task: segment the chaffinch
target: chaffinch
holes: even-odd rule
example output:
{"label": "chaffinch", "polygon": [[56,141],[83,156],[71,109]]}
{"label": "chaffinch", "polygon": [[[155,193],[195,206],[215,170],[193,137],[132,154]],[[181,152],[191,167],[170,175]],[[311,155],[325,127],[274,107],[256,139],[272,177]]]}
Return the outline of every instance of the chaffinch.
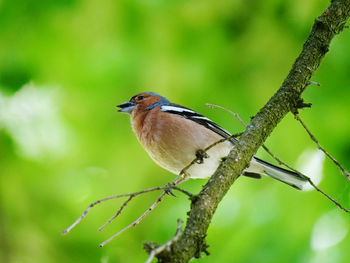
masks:
{"label": "chaffinch", "polygon": [[[120,112],[131,114],[131,122],[132,128],[142,146],[143,146],[150,156],[158,165],[175,174],[179,174],[183,168],[189,164],[196,156],[199,152],[215,142],[223,138],[229,138],[231,134],[209,119],[202,115],[188,108],[172,103],[167,99],[153,92],[144,92],[134,96],[127,102],[118,105]],[[304,178],[293,172],[274,165],[253,156],[249,167],[242,174],[251,177],[260,178],[260,175],[266,175],[292,186],[298,189],[302,189],[307,182]],[[206,155],[202,162],[193,165],[185,172],[189,178],[206,178],[212,175],[219,165],[222,159],[228,155],[235,142],[234,140],[228,140],[218,144],[207,151]]]}

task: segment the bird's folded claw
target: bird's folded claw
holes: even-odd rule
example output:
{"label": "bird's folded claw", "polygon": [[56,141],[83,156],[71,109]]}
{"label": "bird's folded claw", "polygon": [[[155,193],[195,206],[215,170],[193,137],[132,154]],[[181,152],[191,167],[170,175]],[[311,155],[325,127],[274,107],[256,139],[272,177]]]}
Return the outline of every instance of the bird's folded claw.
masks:
{"label": "bird's folded claw", "polygon": [[204,162],[204,158],[209,158],[209,156],[206,152],[201,149],[200,149],[196,151],[196,163],[201,164]]}

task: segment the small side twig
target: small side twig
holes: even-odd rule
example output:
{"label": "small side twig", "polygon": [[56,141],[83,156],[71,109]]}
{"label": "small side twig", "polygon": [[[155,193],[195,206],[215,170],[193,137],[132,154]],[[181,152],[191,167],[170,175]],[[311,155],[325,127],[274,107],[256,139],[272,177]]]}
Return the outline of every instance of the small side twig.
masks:
{"label": "small side twig", "polygon": [[[162,193],[154,203],[138,218],[130,224],[125,227],[117,233],[111,237],[101,243],[99,246],[102,247],[127,230],[133,227],[136,227],[143,219],[146,216],[162,201],[167,192],[165,191],[162,192]],[[187,191],[180,188],[174,185],[170,184],[166,187],[163,187],[164,190],[171,189],[177,190],[187,195],[191,198],[193,197],[193,195]],[[105,223],[109,223],[108,221]],[[114,219],[113,217],[112,221]]]}
{"label": "small side twig", "polygon": [[230,110],[218,105],[206,103],[206,106],[212,108],[218,108],[223,110],[227,112],[237,118],[244,127],[246,128],[247,126],[243,120],[242,120],[238,114],[233,112]]}
{"label": "small side twig", "polygon": [[328,151],[323,148],[315,137],[311,132],[310,130],[302,120],[298,114],[294,114],[296,120],[300,122],[300,123],[309,135],[311,139],[312,140],[314,141],[318,148],[319,149],[327,155],[341,171],[348,181],[350,181],[350,173],[345,170],[341,165]]}
{"label": "small side twig", "polygon": [[[278,165],[282,165],[295,172],[302,177],[308,181],[312,187],[323,195],[337,206],[344,211],[350,214],[350,210],[344,207],[337,201],[335,199],[331,197],[313,183],[313,181],[307,176],[301,173],[297,170],[282,161],[271,152],[265,145],[266,144],[262,144],[262,148],[274,159],[280,164]],[[206,104],[206,106],[222,109],[229,113],[238,119],[244,127],[247,127],[245,123],[242,120],[237,113],[233,113],[233,112],[221,106],[216,105],[212,104]],[[307,128],[305,124],[302,122],[298,115],[295,115],[298,120],[299,118],[299,120],[307,131],[312,139],[314,138],[315,143],[318,145],[321,150],[323,149],[319,144],[317,140],[316,139]],[[329,152],[324,151],[327,156],[328,156],[337,163],[339,164],[338,166],[339,168],[344,170],[346,174],[347,178],[349,178],[347,175],[349,175],[340,165],[330,154],[326,154]],[[319,86],[318,82],[313,82],[309,84],[315,84]]]}
{"label": "small side twig", "polygon": [[129,197],[123,204],[114,217],[112,217],[110,221],[111,221],[120,214],[127,204],[135,197],[139,195],[155,191],[163,190],[172,189],[183,192],[183,193],[187,195],[192,196],[192,194],[180,188],[173,185],[168,185],[166,186],[161,186],[145,189],[141,191],[123,194],[110,196],[105,198],[100,199],[92,203],[87,207],[83,213],[75,222],[62,232],[63,235],[68,233],[86,217],[91,208],[101,203],[109,200],[121,198],[125,197]]}
{"label": "small side twig", "polygon": [[317,86],[321,86],[321,84],[317,82],[309,80],[307,84],[307,86],[313,84]]}
{"label": "small side twig", "polygon": [[[130,195],[129,197],[122,205],[115,215],[113,216],[104,223],[98,230],[101,231],[106,226],[110,223],[120,215],[122,211],[127,205],[136,195]],[[168,186],[163,187],[165,190],[164,194],[165,192],[166,194],[166,190],[172,190],[170,189],[176,190],[183,193],[189,197],[190,199],[194,196],[191,193],[183,189],[171,184],[166,185]],[[159,198],[163,198],[163,194],[162,196],[159,196],[157,200],[159,200]],[[157,189],[160,190],[162,189]]]}
{"label": "small side twig", "polygon": [[156,248],[151,251],[149,257],[146,261],[145,263],[151,263],[152,261],[157,255],[166,250],[169,250],[171,245],[176,242],[179,238],[181,233],[181,229],[183,221],[180,219],[178,219],[177,222],[177,229],[174,237],[168,240],[165,244],[160,246]]}
{"label": "small side twig", "polygon": [[130,224],[121,230],[117,233],[101,243],[100,244],[99,246],[102,247],[124,232],[130,228],[132,227],[136,227],[148,213],[150,213],[163,199],[166,194],[166,192],[162,192],[162,193],[154,203],[138,218]]}
{"label": "small side twig", "polygon": [[120,215],[123,210],[128,204],[135,196],[136,195],[130,195],[129,197],[122,205],[115,215],[113,216],[104,223],[98,230],[98,231],[102,231],[104,228],[106,226],[112,221]]}

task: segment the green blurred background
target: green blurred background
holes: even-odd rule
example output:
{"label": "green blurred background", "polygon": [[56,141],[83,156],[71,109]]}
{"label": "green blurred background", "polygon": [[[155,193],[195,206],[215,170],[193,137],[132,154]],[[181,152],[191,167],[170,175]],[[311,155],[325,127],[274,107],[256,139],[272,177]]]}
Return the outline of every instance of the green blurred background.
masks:
{"label": "green blurred background", "polygon": [[[177,217],[185,220],[190,202],[179,193],[177,198],[169,197],[138,226],[123,234],[104,248],[98,248],[99,244],[138,217],[155,199],[159,193],[149,194],[137,199],[125,209],[122,216],[99,233],[96,229],[116,212],[123,200],[110,201],[93,209],[85,220],[66,237],[59,233],[73,222],[92,201],[109,195],[135,191],[168,183],[175,177],[154,164],[138,143],[130,127],[128,116],[118,113],[114,106],[143,91],[154,91],[204,114],[232,132],[243,131],[238,121],[224,111],[205,107],[205,103],[218,104],[238,113],[246,122],[266,103],[283,81],[308,34],[314,20],[328,5],[330,1],[304,0],[216,0],[180,1],[166,0],[0,0],[0,262],[24,262],[143,262],[147,257],[141,242],[149,240],[163,243],[175,234]],[[259,181],[241,177],[233,186],[219,207],[208,232],[207,240],[211,256],[202,258],[197,262],[349,262],[350,238],[348,234],[350,217],[315,191],[301,192],[268,178]],[[321,87],[311,86],[304,94],[305,101],[313,103],[313,108],[302,111],[302,116],[323,145],[349,169],[350,141],[350,33],[348,29],[333,40],[330,50],[313,79],[321,83]],[[298,123],[289,114],[267,140],[267,144],[276,155],[320,181],[320,187],[350,208],[349,184],[337,168],[321,154]],[[182,186],[196,193],[206,180],[192,180]],[[264,151],[259,151],[258,156],[271,161]]]}

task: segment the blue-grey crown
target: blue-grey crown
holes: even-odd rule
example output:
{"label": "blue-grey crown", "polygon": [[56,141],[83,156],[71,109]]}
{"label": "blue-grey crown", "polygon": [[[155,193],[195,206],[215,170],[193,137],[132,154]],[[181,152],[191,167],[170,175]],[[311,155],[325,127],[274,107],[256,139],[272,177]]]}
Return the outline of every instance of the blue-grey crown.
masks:
{"label": "blue-grey crown", "polygon": [[159,94],[152,92],[144,92],[142,93],[147,94],[161,98],[156,102],[147,107],[146,110],[151,110],[155,108],[156,107],[164,105],[168,105],[171,104],[169,100],[164,97],[159,95]]}

